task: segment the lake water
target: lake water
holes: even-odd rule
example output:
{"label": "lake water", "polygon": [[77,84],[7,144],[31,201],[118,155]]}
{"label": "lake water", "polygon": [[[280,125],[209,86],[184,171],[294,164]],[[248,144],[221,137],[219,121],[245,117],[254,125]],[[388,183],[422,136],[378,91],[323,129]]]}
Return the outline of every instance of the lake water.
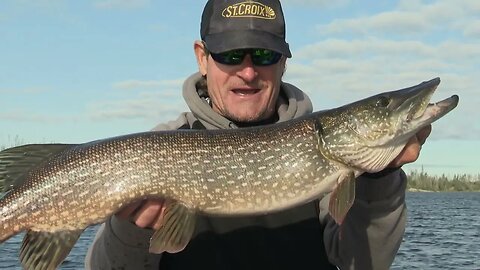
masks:
{"label": "lake water", "polygon": [[[480,270],[480,193],[409,193],[407,195],[407,205],[409,212],[407,228],[403,243],[391,269],[393,270],[408,269]],[[61,269],[83,269],[83,262],[86,251],[94,236],[97,227],[91,227],[85,231],[63,264]],[[18,262],[18,252],[23,235],[18,235],[0,245],[0,269],[21,269]]]}

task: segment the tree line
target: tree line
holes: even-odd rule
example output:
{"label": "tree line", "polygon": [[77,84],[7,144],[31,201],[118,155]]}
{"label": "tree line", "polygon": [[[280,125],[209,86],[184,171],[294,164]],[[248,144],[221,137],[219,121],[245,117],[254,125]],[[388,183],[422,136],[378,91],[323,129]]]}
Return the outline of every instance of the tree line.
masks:
{"label": "tree line", "polygon": [[423,171],[412,170],[407,174],[408,178],[407,189],[414,189],[432,191],[480,191],[480,173],[476,175],[464,174],[455,174],[452,176],[447,176],[443,174],[439,176],[437,175],[430,175],[422,170]]}

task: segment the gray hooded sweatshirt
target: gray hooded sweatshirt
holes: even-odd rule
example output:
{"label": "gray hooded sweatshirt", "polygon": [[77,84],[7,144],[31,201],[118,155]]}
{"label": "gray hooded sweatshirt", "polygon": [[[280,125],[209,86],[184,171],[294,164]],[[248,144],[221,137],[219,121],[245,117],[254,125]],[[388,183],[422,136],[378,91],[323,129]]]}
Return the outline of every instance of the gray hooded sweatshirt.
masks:
{"label": "gray hooded sweatshirt", "polygon": [[[337,269],[389,269],[400,246],[405,231],[406,215],[405,197],[406,175],[400,168],[373,174],[364,174],[356,179],[356,196],[355,201],[343,224],[339,227],[327,212],[330,193],[310,203],[274,214],[257,217],[227,218],[199,217],[193,238],[184,251],[174,254],[149,254],[148,249],[152,230],[139,228],[128,221],[122,220],[113,216],[100,226],[93,242],[88,251],[85,262],[86,269],[189,269],[193,268],[222,269]],[[221,129],[238,128],[233,122],[214,112],[210,105],[206,91],[199,88],[199,83],[202,79],[201,74],[195,73],[184,82],[183,96],[191,111],[182,113],[176,120],[156,126],[153,130],[196,129]],[[312,112],[312,104],[307,95],[291,84],[282,83],[279,98],[276,105],[278,122],[289,120]]]}

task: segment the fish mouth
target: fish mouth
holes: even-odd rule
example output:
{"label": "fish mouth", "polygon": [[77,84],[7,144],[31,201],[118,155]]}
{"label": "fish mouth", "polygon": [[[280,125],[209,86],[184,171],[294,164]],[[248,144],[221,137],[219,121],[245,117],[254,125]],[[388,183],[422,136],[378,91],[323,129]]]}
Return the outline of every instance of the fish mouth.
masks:
{"label": "fish mouth", "polygon": [[411,121],[426,123],[428,124],[433,122],[442,117],[446,114],[452,110],[458,105],[459,99],[459,95],[453,95],[450,97],[435,103],[428,103],[426,107],[423,112],[420,110],[416,113]]}
{"label": "fish mouth", "polygon": [[403,97],[396,96],[393,101],[389,106],[392,106],[392,109],[401,112],[403,111],[404,116],[403,121],[408,124],[420,128],[429,124],[444,116],[446,114],[452,110],[458,105],[459,99],[459,95],[453,95],[450,97],[434,103],[429,102],[440,82],[440,78],[436,78],[429,81],[424,82],[416,86],[398,91],[399,92],[392,94],[395,96],[396,94],[403,95]]}

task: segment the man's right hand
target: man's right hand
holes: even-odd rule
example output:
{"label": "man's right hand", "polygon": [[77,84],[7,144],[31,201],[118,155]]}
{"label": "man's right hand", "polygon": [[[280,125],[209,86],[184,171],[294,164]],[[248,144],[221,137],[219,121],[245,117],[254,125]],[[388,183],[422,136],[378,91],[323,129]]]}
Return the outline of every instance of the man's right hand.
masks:
{"label": "man's right hand", "polygon": [[125,207],[116,214],[118,218],[130,221],[135,224],[139,227],[144,228],[151,228],[157,230],[160,228],[165,208],[165,201],[161,200],[145,200],[138,202],[134,203]]}

